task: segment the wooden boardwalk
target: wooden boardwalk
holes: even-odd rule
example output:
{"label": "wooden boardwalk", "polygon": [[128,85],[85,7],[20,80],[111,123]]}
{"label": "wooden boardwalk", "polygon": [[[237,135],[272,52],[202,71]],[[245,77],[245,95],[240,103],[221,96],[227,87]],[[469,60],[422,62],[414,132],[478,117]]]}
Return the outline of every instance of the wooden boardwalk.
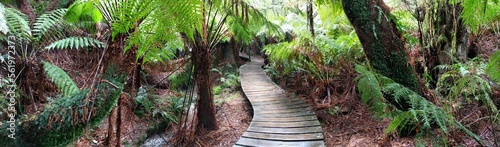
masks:
{"label": "wooden boardwalk", "polygon": [[322,128],[312,108],[301,100],[295,97],[287,97],[287,93],[274,83],[270,78],[266,76],[261,68],[263,64],[263,59],[252,56],[252,61],[240,67],[241,86],[245,94],[253,107],[254,113],[253,119],[247,130],[234,146],[288,146],[286,147],[295,146],[325,146]]}

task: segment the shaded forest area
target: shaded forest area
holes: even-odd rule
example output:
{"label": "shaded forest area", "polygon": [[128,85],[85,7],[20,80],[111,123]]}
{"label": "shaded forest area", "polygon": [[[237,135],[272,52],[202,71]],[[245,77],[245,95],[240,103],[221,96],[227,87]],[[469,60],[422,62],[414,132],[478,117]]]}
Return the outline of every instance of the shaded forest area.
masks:
{"label": "shaded forest area", "polygon": [[244,54],[265,58],[264,70],[276,83],[312,106],[323,128],[326,146],[500,146],[500,91],[498,86],[500,79],[500,3],[496,0],[230,0],[2,0],[0,6],[0,59],[2,66],[0,70],[0,144],[8,146],[232,146],[246,129],[252,119],[253,111],[240,86],[238,68],[253,57],[239,57]]}

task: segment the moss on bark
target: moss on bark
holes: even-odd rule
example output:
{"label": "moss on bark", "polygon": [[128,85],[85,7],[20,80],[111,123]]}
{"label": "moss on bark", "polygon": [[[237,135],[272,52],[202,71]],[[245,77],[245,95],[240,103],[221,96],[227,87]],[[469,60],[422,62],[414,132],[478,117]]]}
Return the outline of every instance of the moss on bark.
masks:
{"label": "moss on bark", "polygon": [[[400,34],[394,24],[390,19],[387,6],[380,0],[373,1],[371,0],[342,0],[343,7],[346,14],[351,23],[354,27],[362,45],[365,53],[372,66],[382,74],[422,95],[423,93],[417,77],[413,67],[408,64],[408,55],[404,47],[404,44],[400,38]],[[406,102],[399,108],[405,110],[411,107]]]}

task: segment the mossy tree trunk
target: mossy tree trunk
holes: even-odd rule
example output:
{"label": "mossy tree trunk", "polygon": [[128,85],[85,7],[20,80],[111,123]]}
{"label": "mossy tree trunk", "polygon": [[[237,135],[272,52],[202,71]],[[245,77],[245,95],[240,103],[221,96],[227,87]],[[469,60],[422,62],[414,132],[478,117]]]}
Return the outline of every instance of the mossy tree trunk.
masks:
{"label": "mossy tree trunk", "polygon": [[[388,8],[382,0],[342,0],[342,5],[347,16],[353,26],[362,45],[365,53],[373,68],[379,71],[382,75],[386,76],[420,94],[423,95],[423,90],[418,80],[417,76],[413,67],[408,64],[408,55],[403,42],[400,38],[400,34],[397,29],[394,23],[390,21],[389,17],[390,13]],[[411,107],[407,102],[403,102],[401,105],[395,104],[399,109],[406,110]],[[389,99],[389,101],[394,102]]]}

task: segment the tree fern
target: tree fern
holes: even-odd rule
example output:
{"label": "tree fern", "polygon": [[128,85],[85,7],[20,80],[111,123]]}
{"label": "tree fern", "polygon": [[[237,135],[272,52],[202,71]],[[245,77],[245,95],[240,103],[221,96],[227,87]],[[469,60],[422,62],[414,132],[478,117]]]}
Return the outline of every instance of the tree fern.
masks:
{"label": "tree fern", "polygon": [[66,72],[58,67],[48,62],[43,62],[46,75],[54,82],[60,91],[64,96],[72,96],[80,91],[79,89],[72,79],[68,76]]}
{"label": "tree fern", "polygon": [[88,47],[94,47],[103,48],[107,45],[106,44],[98,40],[92,38],[86,37],[71,37],[67,38],[56,41],[45,47],[45,49],[49,50],[54,49],[78,49]]}

